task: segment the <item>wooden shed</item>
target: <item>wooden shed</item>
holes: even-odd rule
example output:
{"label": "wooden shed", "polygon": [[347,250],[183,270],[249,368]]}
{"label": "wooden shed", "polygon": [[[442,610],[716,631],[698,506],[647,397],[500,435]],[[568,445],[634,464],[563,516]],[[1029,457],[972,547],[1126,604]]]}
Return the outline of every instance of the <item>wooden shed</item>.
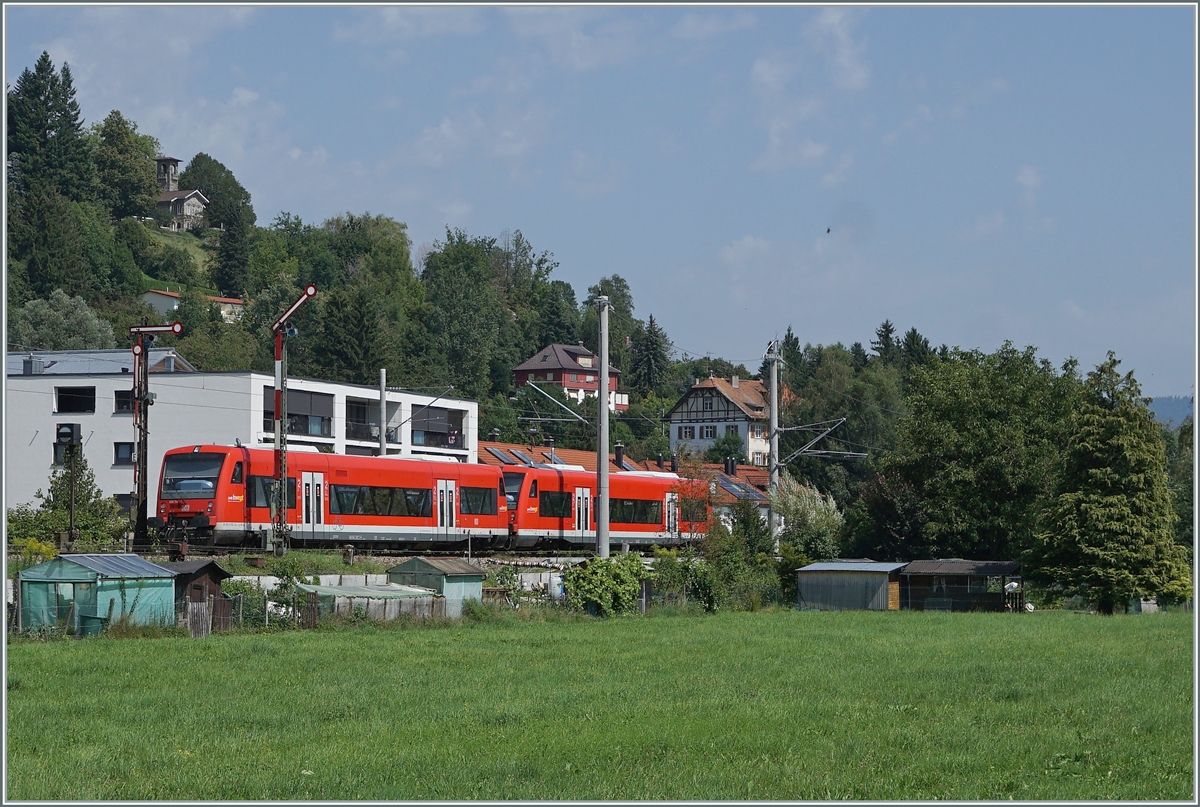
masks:
{"label": "wooden shed", "polygon": [[18,627],[22,630],[38,630],[60,626],[73,635],[95,635],[111,619],[124,618],[136,624],[151,625],[173,625],[175,621],[173,572],[132,554],[66,554],[19,572],[17,583]]}
{"label": "wooden shed", "polygon": [[811,564],[798,570],[797,602],[801,607],[816,610],[900,610],[900,583],[899,572],[906,564],[902,562],[877,562],[870,559],[839,559]]}
{"label": "wooden shed", "polygon": [[[195,560],[193,561],[163,562],[156,564],[175,573],[174,595],[177,612],[181,615],[185,614],[190,627],[199,620],[202,625],[206,619],[210,629],[227,630],[232,629],[234,615],[233,602],[221,589],[222,582],[234,576],[213,560]],[[194,634],[205,634],[205,630],[193,630]]]}
{"label": "wooden shed", "polygon": [[1014,561],[984,561],[953,558],[945,559],[912,561],[901,571],[901,606],[906,610],[981,611],[1024,611],[1024,590],[1019,578],[1019,564]]}
{"label": "wooden shed", "polygon": [[461,616],[463,602],[468,599],[483,600],[482,584],[485,575],[482,569],[461,558],[453,557],[421,557],[409,559],[388,570],[388,582],[410,586],[415,586],[431,589],[446,599],[446,616],[453,618]]}

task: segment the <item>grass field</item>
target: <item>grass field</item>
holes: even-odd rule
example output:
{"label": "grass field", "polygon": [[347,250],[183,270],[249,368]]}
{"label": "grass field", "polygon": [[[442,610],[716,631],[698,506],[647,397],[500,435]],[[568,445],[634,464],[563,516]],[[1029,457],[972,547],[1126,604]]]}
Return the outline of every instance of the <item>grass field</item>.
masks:
{"label": "grass field", "polygon": [[550,799],[961,800],[1192,799],[1193,785],[1192,617],[1188,613],[1106,617],[1060,612],[1011,614],[766,612],[674,617],[665,609],[655,616],[604,620],[554,615],[418,627],[380,627],[161,639],[12,642],[8,648],[7,798],[23,800],[262,799]]}

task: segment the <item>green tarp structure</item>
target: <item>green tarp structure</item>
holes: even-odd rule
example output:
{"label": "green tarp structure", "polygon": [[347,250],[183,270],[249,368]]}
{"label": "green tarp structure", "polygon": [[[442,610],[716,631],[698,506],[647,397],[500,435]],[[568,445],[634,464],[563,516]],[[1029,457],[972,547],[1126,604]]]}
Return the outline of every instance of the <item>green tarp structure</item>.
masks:
{"label": "green tarp structure", "polygon": [[[317,594],[318,619],[323,619],[335,613],[338,600],[344,598],[352,604],[354,600],[407,600],[436,597],[437,592],[425,588],[394,584],[370,585],[342,585],[332,586],[298,583],[294,587],[299,591]],[[392,608],[382,610],[386,614],[393,613],[398,616],[402,609]]]}
{"label": "green tarp structure", "polygon": [[21,630],[39,630],[61,626],[74,635],[95,635],[111,619],[126,619],[136,625],[171,625],[175,624],[174,573],[134,555],[126,554],[81,554],[64,555],[22,571],[18,575]]}

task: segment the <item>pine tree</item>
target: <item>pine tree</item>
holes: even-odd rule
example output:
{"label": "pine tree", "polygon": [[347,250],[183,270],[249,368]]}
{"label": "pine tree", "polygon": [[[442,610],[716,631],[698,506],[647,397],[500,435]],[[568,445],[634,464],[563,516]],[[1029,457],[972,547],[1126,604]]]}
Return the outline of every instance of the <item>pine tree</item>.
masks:
{"label": "pine tree", "polygon": [[1165,450],[1147,403],[1132,373],[1120,376],[1116,369],[1119,362],[1110,350],[1107,359],[1086,379],[1086,398],[1076,416],[1067,443],[1064,465],[1056,497],[1047,507],[1033,546],[1026,556],[1027,576],[1036,582],[1061,585],[1068,594],[1079,594],[1107,615],[1134,597],[1165,596],[1174,600],[1191,597],[1191,575],[1182,551],[1173,541],[1174,516],[1167,478]]}
{"label": "pine tree", "polygon": [[23,195],[35,189],[51,191],[73,201],[88,201],[95,196],[95,172],[88,143],[84,135],[81,115],[69,66],[64,62],[61,71],[56,71],[47,52],[43,52],[32,71],[25,69],[7,95],[7,150],[10,190]]}
{"label": "pine tree", "polygon": [[666,382],[670,366],[670,354],[671,344],[666,334],[658,325],[653,315],[650,315],[646,326],[635,333],[633,340],[630,379],[631,388],[643,394],[647,394],[656,390]]}
{"label": "pine tree", "polygon": [[212,270],[212,281],[223,296],[242,298],[249,283],[249,223],[243,218],[236,218],[226,223],[224,231],[220,235],[216,255],[216,260]]}

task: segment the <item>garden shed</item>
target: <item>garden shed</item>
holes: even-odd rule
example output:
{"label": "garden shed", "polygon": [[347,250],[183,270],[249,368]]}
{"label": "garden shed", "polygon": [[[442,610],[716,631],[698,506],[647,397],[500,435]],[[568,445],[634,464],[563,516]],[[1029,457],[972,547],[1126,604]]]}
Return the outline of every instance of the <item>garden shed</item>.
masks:
{"label": "garden shed", "polygon": [[173,625],[175,621],[174,592],[174,572],[132,554],[66,554],[24,570],[18,574],[18,625],[21,630],[35,630],[62,625],[73,635],[96,635],[109,620],[124,617],[134,624],[149,625]]}
{"label": "garden shed", "polygon": [[1019,564],[1014,561],[952,559],[916,560],[909,563],[901,573],[901,587],[902,607],[907,610],[994,611],[1024,611],[1024,591],[1019,578]]}
{"label": "garden shed", "polygon": [[467,561],[456,557],[422,557],[410,559],[388,570],[388,580],[393,583],[431,589],[446,599],[446,616],[453,618],[461,616],[463,602],[468,599],[482,600],[483,570]]}
{"label": "garden shed", "polygon": [[234,576],[213,560],[195,560],[193,561],[163,562],[156,564],[175,573],[174,598],[179,620],[186,619],[194,635],[207,635],[207,630],[196,626],[206,624],[208,629],[229,630],[233,625],[233,600],[221,591],[221,583]]}
{"label": "garden shed", "polygon": [[900,610],[899,572],[906,564],[902,562],[878,562],[868,559],[839,559],[814,563],[797,570],[798,580],[797,596],[800,607],[817,610]]}

